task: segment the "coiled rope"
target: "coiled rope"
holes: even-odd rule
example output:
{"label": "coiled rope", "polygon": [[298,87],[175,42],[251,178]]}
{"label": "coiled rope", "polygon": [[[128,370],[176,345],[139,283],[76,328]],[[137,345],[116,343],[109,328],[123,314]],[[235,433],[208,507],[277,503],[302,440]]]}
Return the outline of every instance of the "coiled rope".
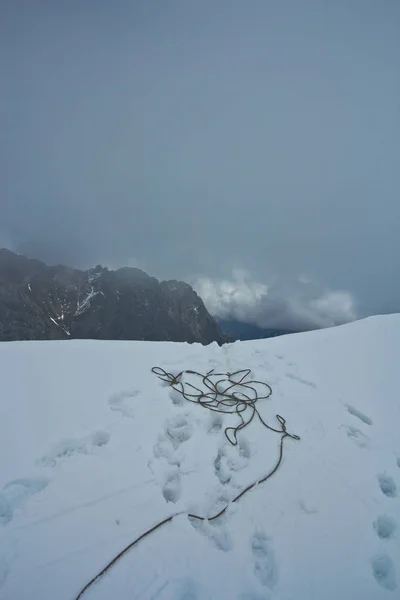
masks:
{"label": "coiled rope", "polygon": [[[271,471],[262,478],[253,482],[244,489],[217,513],[208,517],[182,512],[175,513],[151,527],[123,549],[94,577],[82,588],[74,600],[79,600],[92,584],[101,578],[114,564],[143,539],[179,515],[187,514],[188,518],[204,521],[214,521],[224,514],[230,505],[236,502],[252,489],[268,480],[280,467],[283,457],[284,439],[289,438],[300,441],[300,436],[288,432],[286,428],[286,421],[281,415],[277,414],[276,419],[280,426],[280,429],[267,424],[261,416],[256,406],[257,401],[268,398],[272,393],[271,387],[265,382],[253,380],[246,381],[252,369],[239,370],[232,373],[214,373],[213,369],[204,375],[198,372],[190,370],[184,370],[175,375],[166,371],[160,367],[153,367],[152,372],[171,387],[186,400],[218,413],[235,414],[239,417],[240,423],[235,427],[227,427],[224,432],[227,439],[232,445],[237,445],[237,435],[239,431],[251,423],[256,414],[261,423],[269,430],[280,435],[278,459]],[[185,375],[194,376],[201,380],[205,390],[183,380]],[[265,388],[265,393],[261,394],[256,390],[259,386]],[[249,417],[245,419],[244,414],[247,410]],[[212,377],[219,378],[215,382]]]}

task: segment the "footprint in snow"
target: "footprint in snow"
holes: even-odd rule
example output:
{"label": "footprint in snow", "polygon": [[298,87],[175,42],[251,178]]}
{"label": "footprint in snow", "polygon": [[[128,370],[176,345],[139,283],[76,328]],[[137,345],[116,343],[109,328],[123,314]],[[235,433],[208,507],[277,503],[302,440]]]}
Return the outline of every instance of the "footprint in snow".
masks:
{"label": "footprint in snow", "polygon": [[188,419],[188,415],[177,415],[168,422],[165,428],[166,437],[169,439],[174,449],[174,450],[178,450],[179,446],[190,439],[193,433],[193,428]]}
{"label": "footprint in snow", "polygon": [[71,438],[62,440],[53,446],[39,461],[42,465],[53,467],[61,460],[68,457],[79,454],[90,454],[97,448],[106,445],[110,439],[110,435],[107,431],[99,430],[87,436],[79,438]]}
{"label": "footprint in snow", "polygon": [[248,460],[252,457],[252,452],[250,444],[247,438],[242,434],[238,441],[238,446],[239,454],[243,459]]}
{"label": "footprint in snow", "polygon": [[204,520],[203,521],[189,517],[189,520],[194,529],[203,535],[211,541],[215,547],[222,551],[227,552],[233,549],[233,541],[227,530],[222,517],[213,521]]}
{"label": "footprint in snow", "polygon": [[389,497],[393,498],[397,496],[397,487],[395,482],[393,478],[385,473],[377,475],[379,486],[383,494]]}
{"label": "footprint in snow", "polygon": [[220,483],[224,485],[229,484],[235,473],[244,469],[248,465],[251,454],[250,446],[246,438],[242,434],[238,441],[238,445],[236,446],[226,443],[219,448],[217,455],[214,461],[214,471]]}
{"label": "footprint in snow", "polygon": [[251,547],[253,558],[254,568],[254,572],[261,584],[270,588],[271,589],[275,586],[278,580],[278,569],[271,540],[268,537],[262,530],[258,530],[253,536],[251,540]]}
{"label": "footprint in snow", "polygon": [[302,511],[306,514],[308,515],[312,514],[316,514],[318,513],[318,509],[314,506],[308,505],[304,500],[300,500],[299,502],[299,506]]}
{"label": "footprint in snow", "polygon": [[397,588],[395,568],[392,559],[388,556],[384,554],[375,556],[371,561],[371,564],[373,575],[377,583],[382,587],[388,590],[393,591]]}
{"label": "footprint in snow", "polygon": [[397,522],[391,517],[384,515],[380,516],[374,521],[373,526],[379,538],[384,539],[388,539],[393,538],[397,527]]}
{"label": "footprint in snow", "polygon": [[230,468],[226,457],[223,452],[223,449],[219,449],[217,456],[214,461],[214,467],[215,473],[220,483],[224,485],[230,482],[232,476]]}
{"label": "footprint in snow", "polygon": [[352,426],[342,425],[346,431],[347,437],[357,445],[361,448],[366,449],[370,449],[370,438],[366,435],[360,430]]}
{"label": "footprint in snow", "polygon": [[297,381],[302,384],[315,389],[317,388],[317,385],[313,382],[309,380],[303,378],[294,373],[288,372],[287,371],[286,376],[290,379],[296,381]]}
{"label": "footprint in snow", "polygon": [[[193,433],[193,428],[190,422],[187,414],[178,414],[166,422],[163,433],[159,435],[158,440],[153,449],[153,458],[149,463],[149,467],[154,474],[154,470],[159,472],[161,490],[163,496],[166,501],[176,503],[180,498],[182,490],[181,485],[181,476],[182,478],[181,466],[182,456],[178,451],[181,445],[188,441],[191,437]],[[166,462],[168,467],[164,468]]]}
{"label": "footprint in snow", "polygon": [[169,391],[169,396],[175,406],[182,406],[187,402],[183,395],[176,389],[175,390],[172,386]]}
{"label": "footprint in snow", "polygon": [[181,475],[177,466],[176,470],[171,470],[166,476],[165,481],[162,487],[162,492],[164,499],[168,502],[176,503],[179,499],[181,495]]}
{"label": "footprint in snow", "polygon": [[10,522],[13,518],[15,510],[20,508],[28,501],[30,497],[42,491],[49,484],[50,479],[41,477],[43,478],[23,478],[14,480],[6,484],[0,493],[0,523],[4,525]]}
{"label": "footprint in snow", "polygon": [[223,414],[211,411],[210,410],[210,415],[208,420],[208,424],[206,425],[207,429],[207,432],[211,434],[220,432],[223,426]]}
{"label": "footprint in snow", "polygon": [[135,398],[140,394],[140,390],[131,390],[118,393],[111,396],[108,401],[111,410],[120,412],[124,416],[130,418],[134,418],[134,408],[129,405],[129,401]]}
{"label": "footprint in snow", "polygon": [[350,405],[347,405],[347,411],[353,416],[354,416],[360,420],[364,423],[370,426],[373,424],[373,421],[366,415],[362,412],[356,408]]}

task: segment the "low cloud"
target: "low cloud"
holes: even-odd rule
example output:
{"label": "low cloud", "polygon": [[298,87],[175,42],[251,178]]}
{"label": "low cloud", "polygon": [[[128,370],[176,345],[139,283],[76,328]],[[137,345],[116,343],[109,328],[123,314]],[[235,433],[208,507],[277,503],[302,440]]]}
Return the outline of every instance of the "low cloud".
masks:
{"label": "low cloud", "polygon": [[295,330],[306,330],[333,326],[343,324],[357,319],[354,299],[348,291],[342,290],[327,290],[322,288],[304,277],[300,278],[295,284],[276,284],[270,285],[254,280],[245,270],[235,270],[230,279],[218,280],[207,278],[199,278],[194,286],[212,315],[222,319],[232,319],[266,328],[281,328]]}
{"label": "low cloud", "polygon": [[320,297],[309,302],[309,308],[312,312],[322,324],[321,326],[325,326],[342,324],[356,319],[355,304],[353,297],[348,291],[327,291]]}
{"label": "low cloud", "polygon": [[246,322],[249,318],[254,319],[259,307],[265,302],[268,292],[268,287],[264,284],[251,280],[246,272],[242,270],[235,270],[231,280],[222,280],[218,281],[208,278],[202,278],[198,280],[194,287],[202,298],[210,313],[220,318],[234,318],[240,321]]}

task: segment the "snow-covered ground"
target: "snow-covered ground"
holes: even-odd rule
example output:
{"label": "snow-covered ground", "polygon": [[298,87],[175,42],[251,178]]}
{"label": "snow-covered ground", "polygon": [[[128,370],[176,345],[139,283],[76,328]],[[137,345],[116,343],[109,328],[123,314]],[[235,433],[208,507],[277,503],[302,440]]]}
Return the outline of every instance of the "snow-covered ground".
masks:
{"label": "snow-covered ground", "polygon": [[[2,343],[0,349],[0,598],[6,600],[74,600],[85,584],[128,544],[152,526],[175,513],[176,517],[136,545],[86,591],[82,599],[157,600],[339,600],[371,600],[400,597],[400,394],[399,389],[400,315],[373,318],[323,331],[219,347],[168,343],[79,341]],[[257,418],[238,434],[238,446],[229,444],[223,429],[239,424],[237,415],[222,415],[186,401],[151,372],[153,365],[174,373],[187,369],[223,372],[252,368],[251,378],[271,384],[272,396],[256,403],[265,422],[277,428],[276,413],[285,417],[288,432],[299,435],[301,440],[285,439],[282,465],[270,479],[248,492],[217,520],[208,523],[188,518],[188,512],[211,517],[251,482],[264,477],[274,466],[279,456],[280,435],[265,428]]]}

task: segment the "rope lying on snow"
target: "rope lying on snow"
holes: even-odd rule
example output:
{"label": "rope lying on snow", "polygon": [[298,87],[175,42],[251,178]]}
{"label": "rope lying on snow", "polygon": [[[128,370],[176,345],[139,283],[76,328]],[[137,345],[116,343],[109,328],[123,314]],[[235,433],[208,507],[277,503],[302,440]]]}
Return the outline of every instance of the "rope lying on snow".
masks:
{"label": "rope lying on snow", "polygon": [[[268,398],[272,393],[271,387],[266,383],[259,381],[245,381],[252,371],[248,369],[241,370],[231,373],[214,373],[213,369],[205,375],[191,370],[186,370],[174,375],[159,367],[153,367],[152,372],[169,385],[185,399],[218,413],[237,414],[241,422],[235,427],[226,427],[225,432],[226,439],[233,445],[237,445],[237,433],[252,422],[255,414],[266,428],[280,435],[279,452],[277,461],[271,471],[262,478],[253,482],[244,489],[221,510],[213,516],[208,517],[187,513],[188,518],[204,521],[212,521],[223,515],[230,505],[236,502],[254,487],[267,481],[279,468],[283,458],[283,451],[284,439],[289,438],[300,440],[299,436],[287,432],[286,421],[281,415],[277,414],[276,419],[282,428],[278,429],[267,424],[261,416],[256,406],[256,401]],[[172,514],[143,533],[127,546],[117,555],[94,577],[82,588],[75,600],[79,600],[89,587],[105,574],[112,566],[134,546],[147,536],[171,521],[175,517],[186,513],[182,512]],[[207,391],[205,392],[200,388],[182,380],[185,374],[199,378]],[[255,386],[265,387],[266,391],[265,395],[260,395]],[[243,414],[248,408],[250,413],[249,419],[245,420]],[[221,377],[215,383],[210,377]]]}
{"label": "rope lying on snow", "polygon": [[[225,432],[226,439],[233,445],[237,445],[237,433],[251,422],[256,414],[266,428],[277,433],[282,433],[283,429],[276,429],[268,425],[262,418],[256,406],[257,401],[268,398],[272,393],[272,389],[267,383],[255,380],[245,382],[252,369],[239,370],[232,373],[214,373],[213,369],[205,375],[191,370],[185,370],[175,375],[168,373],[160,367],[155,367],[151,370],[163,381],[169,384],[174,390],[182,395],[186,400],[200,405],[215,412],[225,414],[237,414],[241,422],[235,427],[226,427]],[[199,378],[207,391],[205,392],[200,388],[182,380],[185,374]],[[265,387],[265,393],[260,395],[255,386]],[[246,421],[243,417],[243,413],[250,408],[250,416]],[[277,414],[278,421],[283,425],[284,419]],[[221,377],[217,381],[213,381],[210,377]],[[297,436],[287,434],[297,440]],[[231,438],[228,432],[233,432]]]}

